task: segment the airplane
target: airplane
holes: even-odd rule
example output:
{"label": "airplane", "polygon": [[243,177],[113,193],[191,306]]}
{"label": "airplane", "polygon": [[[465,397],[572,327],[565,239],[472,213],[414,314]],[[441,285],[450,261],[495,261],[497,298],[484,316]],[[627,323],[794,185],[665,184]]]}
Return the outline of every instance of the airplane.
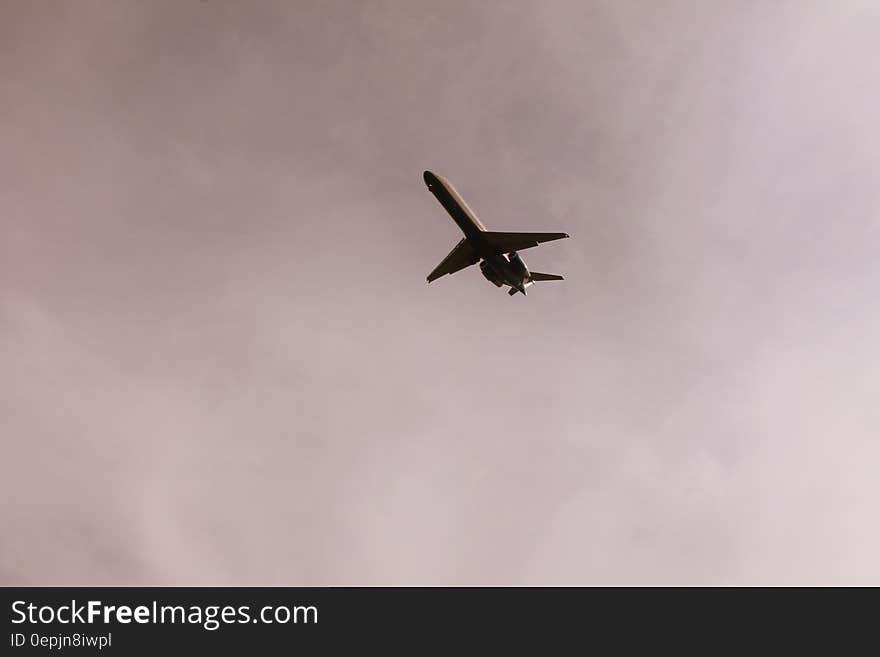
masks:
{"label": "airplane", "polygon": [[479,262],[482,275],[497,287],[510,286],[509,295],[513,296],[518,292],[526,296],[526,289],[536,282],[543,281],[564,280],[561,275],[530,272],[518,252],[546,242],[570,237],[567,233],[509,232],[498,232],[488,231],[456,191],[447,179],[426,170],[423,174],[423,179],[429,189],[463,232],[464,236],[443,260],[427,277],[428,284],[445,275],[454,273]]}

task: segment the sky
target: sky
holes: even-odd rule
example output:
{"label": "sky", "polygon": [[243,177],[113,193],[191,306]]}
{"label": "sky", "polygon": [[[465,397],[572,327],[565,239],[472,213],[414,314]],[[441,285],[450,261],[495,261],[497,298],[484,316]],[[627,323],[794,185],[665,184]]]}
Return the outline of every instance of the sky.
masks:
{"label": "sky", "polygon": [[[880,403],[880,185],[880,7],[874,2],[635,0],[384,2],[96,1],[54,5],[12,0],[0,8],[0,585],[880,585]],[[472,267],[426,286],[425,278],[462,235],[421,181],[425,168],[447,177],[490,230],[565,231],[572,237],[522,253],[530,268],[566,276],[511,298]]]}

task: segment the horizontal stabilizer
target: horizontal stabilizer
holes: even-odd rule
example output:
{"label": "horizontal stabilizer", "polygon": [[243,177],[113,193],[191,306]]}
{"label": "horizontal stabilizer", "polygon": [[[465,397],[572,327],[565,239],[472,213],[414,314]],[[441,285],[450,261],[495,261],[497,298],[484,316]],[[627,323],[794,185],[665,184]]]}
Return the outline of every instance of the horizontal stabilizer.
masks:
{"label": "horizontal stabilizer", "polygon": [[570,237],[565,233],[510,232],[502,232],[484,231],[481,235],[486,241],[500,253],[509,253],[534,247],[541,243]]}
{"label": "horizontal stabilizer", "polygon": [[564,280],[563,276],[554,274],[549,274],[537,272],[530,272],[530,276],[532,281],[547,281]]}
{"label": "horizontal stabilizer", "polygon": [[511,287],[508,293],[511,296],[515,295],[519,290],[517,288]]}

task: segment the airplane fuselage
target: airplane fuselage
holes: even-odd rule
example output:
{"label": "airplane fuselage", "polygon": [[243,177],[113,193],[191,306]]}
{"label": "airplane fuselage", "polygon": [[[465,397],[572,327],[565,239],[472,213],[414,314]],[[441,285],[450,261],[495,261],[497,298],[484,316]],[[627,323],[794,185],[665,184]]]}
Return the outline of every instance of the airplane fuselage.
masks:
{"label": "airplane fuselage", "polygon": [[520,256],[515,253],[507,255],[491,245],[482,234],[487,230],[461,197],[447,180],[429,171],[424,171],[423,178],[428,188],[457,224],[481,260],[480,267],[483,275],[497,286],[508,285],[525,294],[525,289],[532,284],[529,270]]}

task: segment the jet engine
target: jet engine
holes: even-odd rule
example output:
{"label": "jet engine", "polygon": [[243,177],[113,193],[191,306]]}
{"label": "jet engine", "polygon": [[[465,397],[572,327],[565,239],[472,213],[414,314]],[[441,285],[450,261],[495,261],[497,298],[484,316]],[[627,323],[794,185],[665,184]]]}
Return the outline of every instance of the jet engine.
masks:
{"label": "jet engine", "polygon": [[484,277],[491,282],[497,287],[502,287],[502,282],[496,273],[489,265],[484,259],[480,264],[480,269]]}
{"label": "jet engine", "polygon": [[508,257],[511,267],[516,273],[520,275],[524,278],[528,278],[528,270],[525,264],[520,257],[517,252],[511,252]]}

